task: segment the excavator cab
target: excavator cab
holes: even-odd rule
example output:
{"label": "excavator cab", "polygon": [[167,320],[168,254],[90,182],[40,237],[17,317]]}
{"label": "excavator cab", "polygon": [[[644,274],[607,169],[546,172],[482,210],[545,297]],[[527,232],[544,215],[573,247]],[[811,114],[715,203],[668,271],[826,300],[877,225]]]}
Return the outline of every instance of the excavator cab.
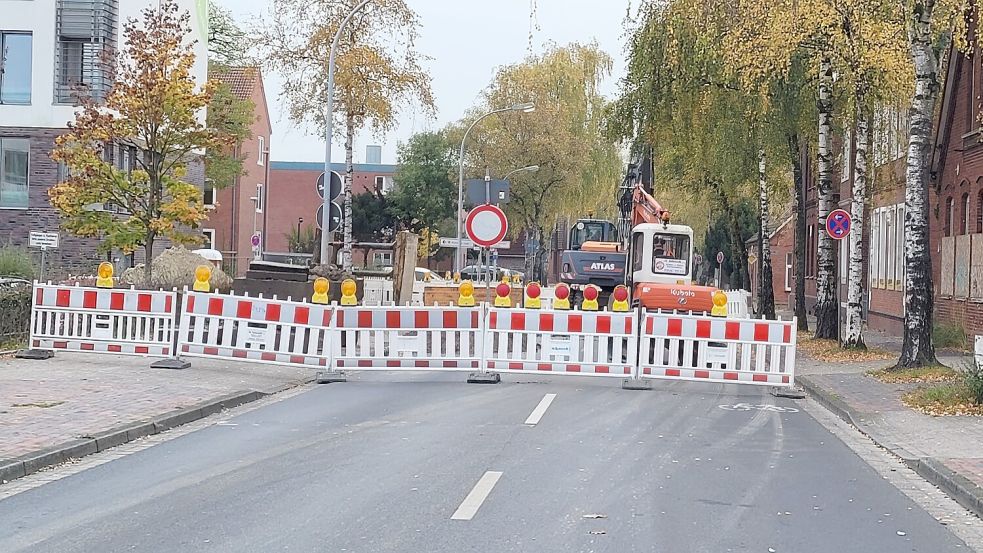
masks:
{"label": "excavator cab", "polygon": [[611,221],[592,219],[580,219],[571,227],[569,238],[569,250],[581,250],[585,243],[602,244],[618,244],[618,233],[617,228]]}

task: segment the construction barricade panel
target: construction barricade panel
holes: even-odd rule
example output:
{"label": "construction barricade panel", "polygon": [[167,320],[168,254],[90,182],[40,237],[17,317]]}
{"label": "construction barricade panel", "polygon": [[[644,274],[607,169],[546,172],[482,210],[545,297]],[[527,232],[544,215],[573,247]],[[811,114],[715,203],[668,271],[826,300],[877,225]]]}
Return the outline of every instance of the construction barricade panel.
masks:
{"label": "construction barricade panel", "polygon": [[31,324],[31,348],[84,351],[165,357],[172,355],[172,342],[175,323],[176,292],[127,289],[107,289],[35,283]]}
{"label": "construction barricade panel", "polygon": [[498,372],[539,372],[576,375],[630,377],[634,376],[637,346],[636,337],[636,316],[632,313],[597,312],[587,311],[549,311],[515,309],[511,310],[494,310],[489,313],[486,335],[486,361],[488,369]]}
{"label": "construction barricade panel", "polygon": [[331,342],[331,322],[335,307],[269,298],[188,292],[184,296],[178,346],[179,352],[189,356],[235,358],[252,361],[289,365],[323,367],[330,366]]}
{"label": "construction barricade panel", "polygon": [[659,312],[647,312],[640,338],[639,368],[640,377],[782,386],[792,386],[794,382],[795,352],[795,321],[778,321],[719,318]]}

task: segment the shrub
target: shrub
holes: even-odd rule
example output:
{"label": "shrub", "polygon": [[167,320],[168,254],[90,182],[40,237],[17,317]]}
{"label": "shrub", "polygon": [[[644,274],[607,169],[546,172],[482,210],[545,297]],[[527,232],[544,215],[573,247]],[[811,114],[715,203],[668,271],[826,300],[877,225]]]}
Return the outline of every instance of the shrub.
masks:
{"label": "shrub", "polygon": [[938,348],[947,348],[964,350],[968,348],[966,333],[961,325],[944,323],[936,325],[933,330],[933,339],[934,345]]}
{"label": "shrub", "polygon": [[24,249],[11,246],[2,246],[0,249],[0,277],[17,277],[32,280],[35,276],[35,272],[31,254]]}
{"label": "shrub", "polygon": [[974,362],[965,367],[963,373],[963,382],[972,397],[974,402],[978,405],[983,405],[983,365],[977,362]]}

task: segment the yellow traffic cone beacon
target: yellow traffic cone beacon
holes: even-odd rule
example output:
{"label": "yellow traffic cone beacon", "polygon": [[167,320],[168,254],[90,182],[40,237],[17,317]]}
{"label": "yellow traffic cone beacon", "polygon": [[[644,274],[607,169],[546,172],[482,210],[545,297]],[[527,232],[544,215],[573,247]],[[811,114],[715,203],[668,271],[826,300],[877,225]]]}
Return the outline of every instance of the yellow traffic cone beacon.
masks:
{"label": "yellow traffic cone beacon", "polygon": [[197,292],[210,292],[210,286],[211,268],[207,265],[199,265],[195,271],[195,281],[193,285],[193,290]]}
{"label": "yellow traffic cone beacon", "polygon": [[495,290],[496,296],[494,303],[494,307],[502,307],[506,308],[511,307],[511,287],[507,282],[502,282],[497,285]]}
{"label": "yellow traffic cone beacon", "polygon": [[570,286],[564,283],[560,283],[555,286],[554,295],[553,308],[559,310],[569,310],[571,306],[570,303]]}
{"label": "yellow traffic cone beacon", "polygon": [[523,307],[530,309],[541,309],[541,285],[537,282],[533,281],[528,284],[525,289],[525,296],[524,298]]}
{"label": "yellow traffic cone beacon", "polygon": [[595,285],[588,285],[583,291],[583,300],[581,308],[585,311],[597,311],[599,308],[598,302],[599,290]]}
{"label": "yellow traffic cone beacon", "polygon": [[713,293],[712,299],[713,305],[711,312],[711,316],[715,316],[726,317],[728,312],[727,305],[728,300],[727,295],[722,291],[718,290]]}
{"label": "yellow traffic cone beacon", "polygon": [[312,303],[319,304],[328,304],[329,300],[329,296],[328,294],[330,286],[329,281],[323,277],[318,277],[313,284],[313,294],[311,298]]}
{"label": "yellow traffic cone beacon", "polygon": [[617,312],[626,312],[630,309],[629,300],[629,289],[624,285],[618,285],[614,290],[612,294],[613,299],[612,306],[612,311]]}
{"label": "yellow traffic cone beacon", "polygon": [[97,272],[96,286],[99,288],[113,288],[114,284],[113,280],[114,270],[113,264],[107,261],[105,261],[99,264]]}
{"label": "yellow traffic cone beacon", "polygon": [[342,293],[340,304],[343,306],[354,306],[358,304],[358,301],[356,296],[357,286],[355,281],[349,278],[344,280],[341,285],[341,295]]}
{"label": "yellow traffic cone beacon", "polygon": [[459,284],[459,295],[458,306],[465,307],[471,307],[475,306],[474,287],[473,283],[469,280],[465,280]]}

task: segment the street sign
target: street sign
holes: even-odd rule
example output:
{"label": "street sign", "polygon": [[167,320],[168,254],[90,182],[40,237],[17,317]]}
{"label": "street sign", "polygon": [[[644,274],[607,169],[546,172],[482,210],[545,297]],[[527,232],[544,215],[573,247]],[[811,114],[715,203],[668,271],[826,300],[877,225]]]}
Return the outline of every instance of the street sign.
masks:
{"label": "street sign", "polygon": [[842,209],[837,209],[832,211],[827,215],[826,222],[826,230],[829,236],[834,239],[839,240],[848,236],[852,227],[852,219],[849,213]]}
{"label": "street sign", "polygon": [[723,252],[719,250],[716,256],[716,260],[718,264],[722,264],[724,261],[725,257]]}
{"label": "street sign", "polygon": [[466,196],[471,205],[480,205],[488,203],[496,205],[502,205],[508,203],[510,198],[509,190],[510,186],[509,182],[504,180],[492,180],[488,182],[489,196],[486,202],[486,188],[484,179],[474,179],[465,181],[466,189]]}
{"label": "street sign", "polygon": [[703,257],[701,254],[697,253],[694,256],[694,264],[698,265],[702,265],[703,261]]}
{"label": "street sign", "polygon": [[754,265],[757,261],[757,257],[755,254],[751,253],[748,257],[748,262],[750,265]]}
{"label": "street sign", "polygon": [[500,242],[505,236],[508,230],[508,221],[503,211],[495,205],[486,204],[480,205],[469,212],[465,222],[466,231],[470,239],[478,246],[488,248]]}
{"label": "street sign", "polygon": [[[336,199],[341,193],[342,187],[342,180],[340,174],[334,171],[331,171],[331,175],[329,187],[329,198],[332,200]],[[324,197],[324,173],[322,172],[318,177],[316,181],[316,189],[319,196],[322,200]]]}
{"label": "street sign", "polygon": [[[456,248],[458,244],[457,238],[439,238],[439,247]],[[472,240],[462,237],[461,242],[462,247],[468,249],[476,248],[478,247]],[[492,247],[495,249],[507,249],[511,248],[511,242],[508,240],[502,240]]]}
{"label": "street sign", "polygon": [[251,237],[251,244],[253,248],[257,248],[260,246],[261,242],[261,233],[259,232],[254,232]]}
{"label": "street sign", "polygon": [[29,247],[37,247],[43,249],[54,248],[58,248],[59,244],[59,234],[56,232],[45,232],[31,231],[29,235]]}
{"label": "street sign", "polygon": [[[332,232],[336,231],[340,228],[342,219],[342,211],[340,205],[335,202],[331,202],[330,205],[328,232]],[[318,228],[323,230],[323,205],[319,205],[316,215],[316,224]]]}

